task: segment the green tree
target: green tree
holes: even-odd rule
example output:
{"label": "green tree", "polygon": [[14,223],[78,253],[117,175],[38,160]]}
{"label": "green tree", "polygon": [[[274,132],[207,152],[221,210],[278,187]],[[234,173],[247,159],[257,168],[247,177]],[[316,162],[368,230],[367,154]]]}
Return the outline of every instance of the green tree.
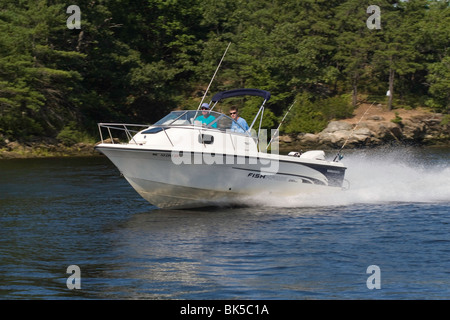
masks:
{"label": "green tree", "polygon": [[[68,29],[66,25],[68,4],[61,0],[2,0],[0,7],[0,133],[11,137],[52,136],[68,137],[74,131],[96,128],[95,123],[108,121],[153,122],[175,107],[196,108],[228,43],[233,43],[210,89],[210,96],[217,91],[241,87],[266,89],[273,94],[266,107],[267,127],[275,127],[297,95],[301,98],[291,114],[291,123],[284,128],[291,131],[316,132],[330,120],[352,112],[345,99],[356,105],[359,94],[378,95],[389,88],[392,94],[389,105],[407,102],[413,106],[425,103],[439,112],[449,110],[448,51],[450,35],[449,1],[429,0],[392,1],[380,0],[376,3],[381,9],[381,29],[369,30],[366,25],[368,1],[344,0],[288,0],[170,0],[115,0],[79,0],[76,4],[81,8],[81,29]],[[254,118],[257,108],[252,99],[242,99],[240,106],[247,119]]]}
{"label": "green tree", "polygon": [[374,60],[376,67],[379,68],[381,74],[388,74],[388,87],[390,94],[388,98],[388,107],[390,111],[393,106],[393,99],[396,91],[395,88],[396,77],[404,77],[407,75],[412,75],[425,67],[420,63],[419,38],[420,32],[417,32],[419,20],[423,19],[425,13],[427,0],[416,0],[408,2],[399,2],[394,5],[387,5],[382,7],[382,17],[383,25],[382,30],[383,42],[375,53]]}
{"label": "green tree", "polygon": [[50,134],[56,131],[61,124],[63,118],[73,116],[69,98],[72,90],[81,78],[79,71],[70,69],[70,65],[83,58],[84,56],[75,52],[60,50],[55,44],[53,36],[54,32],[61,29],[59,20],[64,18],[61,5],[48,5],[46,0],[34,1],[31,7],[25,2],[17,2],[4,1],[0,13],[0,41],[1,45],[0,54],[0,130],[9,135],[18,136],[23,136]]}
{"label": "green tree", "polygon": [[439,62],[433,63],[429,65],[429,72],[427,76],[427,79],[430,86],[429,88],[429,92],[432,98],[430,98],[426,103],[437,111],[443,111],[448,112],[450,109],[450,57],[446,56]]}
{"label": "green tree", "polygon": [[423,58],[423,62],[426,66],[426,72],[423,76],[424,80],[418,79],[421,83],[425,83],[428,90],[424,93],[429,95],[426,104],[439,112],[447,112],[450,108],[450,60],[449,56],[450,32],[450,6],[448,1],[430,1],[424,17],[419,23],[419,27],[421,38],[420,46],[419,47]]}
{"label": "green tree", "polygon": [[350,86],[352,94],[352,105],[357,106],[358,89],[360,86],[366,84],[371,81],[372,59],[373,54],[380,45],[380,30],[376,29],[369,29],[366,23],[369,17],[367,13],[367,9],[371,3],[370,1],[350,0],[343,3],[335,9],[334,27],[339,31],[336,40],[336,50],[333,59],[336,63],[337,67],[340,71],[339,77],[343,84],[343,90]]}
{"label": "green tree", "polygon": [[316,133],[324,129],[329,121],[335,119],[343,119],[351,116],[353,112],[353,108],[349,101],[348,97],[344,96],[337,96],[321,99],[314,99],[313,94],[303,93],[297,95],[294,105],[286,120],[287,124],[281,131],[288,133],[296,133],[301,132],[312,133]]}

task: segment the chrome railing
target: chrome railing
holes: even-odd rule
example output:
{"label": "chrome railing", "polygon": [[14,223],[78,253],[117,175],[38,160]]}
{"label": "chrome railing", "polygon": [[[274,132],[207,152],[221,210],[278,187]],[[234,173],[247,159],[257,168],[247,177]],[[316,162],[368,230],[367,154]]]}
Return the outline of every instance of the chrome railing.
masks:
{"label": "chrome railing", "polygon": [[[106,143],[104,138],[103,137],[103,132],[106,128],[107,131],[112,144],[115,144],[113,135],[111,131],[113,130],[117,130],[122,131],[124,132],[126,136],[128,141],[127,142],[128,144],[131,140],[132,141],[137,144],[133,137],[136,133],[140,131],[144,128],[148,127],[151,125],[137,124],[133,124],[113,123],[98,123],[98,127],[100,135],[101,143]],[[139,126],[140,130],[132,129]]]}

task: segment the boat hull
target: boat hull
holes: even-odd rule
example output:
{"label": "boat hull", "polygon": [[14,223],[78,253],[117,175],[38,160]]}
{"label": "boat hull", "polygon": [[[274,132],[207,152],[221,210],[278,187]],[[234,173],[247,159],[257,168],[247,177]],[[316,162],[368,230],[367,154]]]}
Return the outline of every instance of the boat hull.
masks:
{"label": "boat hull", "polygon": [[311,161],[302,161],[285,156],[275,157],[268,155],[242,156],[219,154],[209,154],[196,152],[181,154],[172,150],[159,150],[108,144],[101,144],[95,148],[111,160],[134,189],[146,200],[159,208],[176,209],[223,205],[245,205],[249,198],[266,194],[272,196],[293,196],[302,193],[341,189],[345,168],[339,164],[331,165],[327,162],[322,164]]}

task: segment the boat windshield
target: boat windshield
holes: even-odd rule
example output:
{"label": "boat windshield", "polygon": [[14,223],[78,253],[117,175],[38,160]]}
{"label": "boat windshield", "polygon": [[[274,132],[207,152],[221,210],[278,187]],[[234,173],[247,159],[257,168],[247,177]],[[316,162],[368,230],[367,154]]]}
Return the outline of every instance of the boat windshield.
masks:
{"label": "boat windshield", "polygon": [[232,132],[249,134],[246,130],[241,127],[238,123],[231,118],[226,115],[225,114],[213,111],[209,111],[205,116],[201,111],[191,110],[185,111],[187,110],[173,111],[154,124],[154,126],[200,126],[213,129],[218,129],[224,131],[228,130],[232,130]]}

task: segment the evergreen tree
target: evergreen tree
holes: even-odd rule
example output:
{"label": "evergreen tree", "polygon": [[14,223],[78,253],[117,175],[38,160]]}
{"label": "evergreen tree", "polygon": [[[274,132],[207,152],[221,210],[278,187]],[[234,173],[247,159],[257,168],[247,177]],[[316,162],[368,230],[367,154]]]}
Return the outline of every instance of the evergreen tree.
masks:
{"label": "evergreen tree", "polygon": [[[366,95],[380,95],[390,88],[389,108],[401,103],[413,106],[425,104],[440,112],[448,110],[450,89],[448,52],[450,35],[449,1],[429,0],[394,1],[380,0],[376,3],[381,9],[381,29],[370,30],[365,23],[370,16],[366,11],[371,2],[351,0],[288,0],[175,0],[171,1],[157,0],[78,0],[77,5],[81,11],[81,29],[69,29],[66,25],[68,4],[61,0],[2,0],[0,7],[0,134],[15,138],[29,138],[33,136],[57,136],[60,131],[89,130],[95,135],[95,123],[108,121],[153,122],[173,108],[196,108],[228,43],[232,44],[210,90],[210,94],[223,90],[241,87],[266,89],[273,94],[266,111],[270,118],[266,124],[275,126],[296,96],[301,96],[303,115],[293,110],[291,119],[303,125],[289,127],[290,133],[300,129],[316,131],[332,118],[339,118],[349,110],[343,101],[351,91],[353,107],[357,104],[359,93]],[[236,100],[246,117],[252,117],[257,107],[253,98]]]}
{"label": "evergreen tree", "polygon": [[372,58],[374,53],[380,45],[380,30],[376,28],[370,30],[367,25],[367,21],[370,17],[367,13],[367,9],[371,3],[370,1],[349,0],[336,8],[335,23],[335,27],[339,32],[336,41],[336,53],[333,58],[336,62],[337,66],[340,71],[340,78],[344,85],[343,89],[345,90],[347,86],[351,86],[352,98],[352,105],[357,106],[358,87],[361,86],[361,82],[366,85],[371,82]]}
{"label": "evergreen tree", "polygon": [[429,96],[426,104],[439,112],[448,112],[450,109],[450,59],[449,55],[450,33],[450,5],[449,1],[435,1],[428,2],[428,7],[426,11],[424,19],[420,21],[418,25],[421,39],[419,47],[423,58],[423,63],[426,67],[426,72],[421,79],[416,80],[422,84],[425,83],[424,94]]}
{"label": "evergreen tree", "polygon": [[48,5],[46,0],[34,1],[31,7],[25,2],[4,2],[0,15],[1,48],[0,61],[0,130],[9,135],[17,136],[48,135],[57,130],[63,123],[65,118],[74,117],[76,112],[70,103],[71,91],[76,87],[81,79],[80,72],[71,68],[84,56],[75,52],[60,50],[58,46],[59,39],[53,35],[62,29],[60,21],[65,21],[61,5]]}
{"label": "evergreen tree", "polygon": [[388,107],[390,111],[393,106],[393,98],[396,92],[394,84],[397,77],[411,75],[424,68],[420,62],[420,52],[418,46],[419,40],[418,23],[423,17],[425,12],[427,0],[416,0],[408,2],[400,2],[393,5],[387,5],[382,8],[383,12],[382,16],[383,22],[382,35],[383,33],[383,43],[379,47],[375,54],[374,61],[376,66],[382,75],[388,73],[388,89],[390,94],[388,98]]}

